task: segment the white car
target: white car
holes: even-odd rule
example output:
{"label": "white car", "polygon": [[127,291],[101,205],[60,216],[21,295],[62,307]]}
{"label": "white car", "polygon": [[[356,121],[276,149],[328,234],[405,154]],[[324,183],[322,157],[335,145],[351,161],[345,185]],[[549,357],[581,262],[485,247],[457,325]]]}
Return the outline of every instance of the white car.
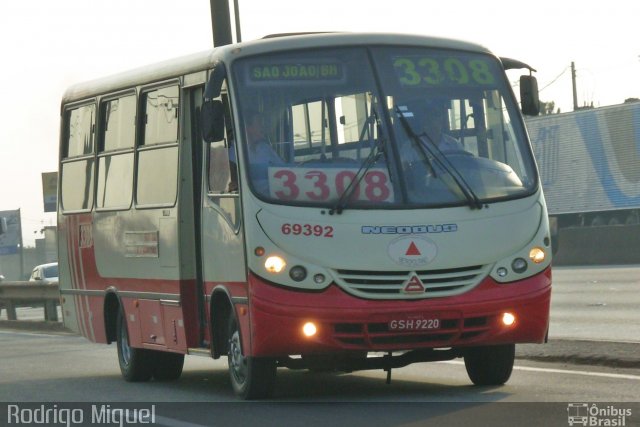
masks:
{"label": "white car", "polygon": [[58,283],[58,262],[53,263],[49,263],[36,266],[33,270],[30,277],[29,281],[35,281],[47,283]]}

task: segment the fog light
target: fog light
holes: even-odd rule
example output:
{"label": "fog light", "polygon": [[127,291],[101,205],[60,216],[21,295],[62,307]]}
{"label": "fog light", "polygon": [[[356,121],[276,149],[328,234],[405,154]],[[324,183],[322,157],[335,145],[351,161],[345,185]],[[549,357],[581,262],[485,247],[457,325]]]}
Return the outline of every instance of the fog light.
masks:
{"label": "fog light", "polygon": [[302,266],[293,266],[290,271],[289,274],[292,280],[299,282],[303,281],[307,276],[307,270]]}
{"label": "fog light", "polygon": [[506,312],[508,313],[503,313],[502,318],[502,323],[506,326],[510,326],[514,325],[516,320],[515,316],[511,313]]}
{"label": "fog light", "polygon": [[302,329],[303,333],[306,337],[310,337],[314,336],[317,332],[317,328],[314,323],[310,322],[306,322],[308,323],[305,323]]}
{"label": "fog light", "polygon": [[266,270],[271,273],[279,273],[286,267],[286,262],[281,257],[277,256],[271,256],[266,259],[264,266]]}
{"label": "fog light", "polygon": [[534,247],[529,253],[529,257],[531,261],[537,264],[542,263],[545,259],[546,255],[544,250],[543,249],[538,247]]}
{"label": "fog light", "polygon": [[506,277],[508,273],[508,270],[505,268],[503,267],[501,267],[497,269],[497,273],[499,277]]}
{"label": "fog light", "polygon": [[527,262],[522,258],[516,258],[512,263],[512,269],[517,273],[522,273],[527,270]]}
{"label": "fog light", "polygon": [[314,275],[313,279],[316,284],[321,284],[325,281],[325,277],[324,274],[319,273],[315,275]]}

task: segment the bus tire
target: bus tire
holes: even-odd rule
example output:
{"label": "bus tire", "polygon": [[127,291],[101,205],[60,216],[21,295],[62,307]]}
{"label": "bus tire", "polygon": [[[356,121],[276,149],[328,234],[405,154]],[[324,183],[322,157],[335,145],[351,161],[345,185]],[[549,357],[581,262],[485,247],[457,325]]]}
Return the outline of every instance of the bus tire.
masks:
{"label": "bus tire", "polygon": [[118,359],[121,372],[124,379],[129,382],[143,382],[151,379],[153,372],[153,353],[148,350],[140,349],[131,347],[129,343],[128,334],[125,318],[124,311],[121,307],[119,311],[117,322],[117,347]]}
{"label": "bus tire", "polygon": [[184,364],[184,354],[166,352],[154,351],[153,358],[154,356],[153,367],[153,376],[156,381],[174,381],[180,378]]}
{"label": "bus tire", "polygon": [[228,351],[228,360],[229,372],[231,384],[235,394],[242,399],[247,400],[266,398],[271,396],[275,387],[276,373],[277,368],[275,359],[269,358],[245,357],[242,350],[240,333],[237,319],[232,309],[230,315],[228,325],[228,338],[229,342]]}
{"label": "bus tire", "polygon": [[515,344],[507,344],[494,346],[476,347],[467,349],[464,355],[465,366],[469,377],[474,384],[478,386],[501,385],[507,382],[511,375],[515,357]]}

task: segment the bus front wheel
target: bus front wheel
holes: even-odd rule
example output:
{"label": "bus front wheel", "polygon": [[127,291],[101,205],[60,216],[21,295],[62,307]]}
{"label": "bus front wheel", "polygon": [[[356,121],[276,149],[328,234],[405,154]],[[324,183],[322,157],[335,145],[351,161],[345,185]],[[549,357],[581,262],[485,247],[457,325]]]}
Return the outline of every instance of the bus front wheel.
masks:
{"label": "bus front wheel", "polygon": [[507,382],[511,375],[514,363],[515,355],[515,344],[468,348],[465,352],[464,357],[465,366],[470,379],[474,384],[479,386],[496,385],[501,385]]}
{"label": "bus front wheel", "polygon": [[126,381],[133,382],[141,382],[150,380],[153,374],[153,353],[149,350],[134,348],[130,346],[129,341],[126,321],[124,311],[120,309],[117,321],[117,350],[120,369],[123,377]]}
{"label": "bus front wheel", "polygon": [[276,371],[277,368],[275,359],[267,358],[248,357],[243,354],[241,342],[241,338],[237,320],[232,310],[228,324],[229,327],[228,334],[229,343],[228,348],[228,362],[230,378],[233,389],[236,395],[243,399],[249,400],[254,399],[267,398],[271,396],[275,387]]}

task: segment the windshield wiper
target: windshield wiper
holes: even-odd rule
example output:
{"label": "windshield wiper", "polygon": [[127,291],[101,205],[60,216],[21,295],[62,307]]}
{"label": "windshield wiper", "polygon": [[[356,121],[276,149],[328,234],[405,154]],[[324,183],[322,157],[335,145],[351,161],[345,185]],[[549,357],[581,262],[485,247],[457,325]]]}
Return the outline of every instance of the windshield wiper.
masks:
{"label": "windshield wiper", "polygon": [[336,214],[341,214],[347,206],[347,202],[364,177],[371,168],[377,162],[384,150],[384,144],[385,140],[380,131],[377,132],[379,137],[367,157],[358,170],[356,174],[347,187],[342,193],[334,206],[327,212],[331,215]]}
{"label": "windshield wiper", "polygon": [[[420,149],[433,173],[435,169],[432,158],[437,165],[449,174],[464,196],[466,198],[471,209],[483,209],[483,204],[471,187],[460,173],[450,161],[446,157],[437,145],[425,131],[419,135],[412,129],[405,116],[400,106],[396,106],[396,113],[405,131],[413,142]],[[430,144],[426,144],[422,138],[427,138]]]}

